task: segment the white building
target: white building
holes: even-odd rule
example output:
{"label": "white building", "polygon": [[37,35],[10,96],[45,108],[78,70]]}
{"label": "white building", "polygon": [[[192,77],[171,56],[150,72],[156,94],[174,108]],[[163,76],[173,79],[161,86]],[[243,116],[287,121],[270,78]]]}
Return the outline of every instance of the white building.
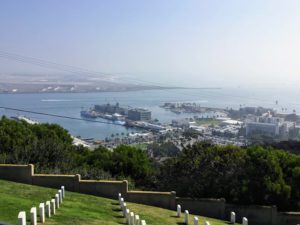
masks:
{"label": "white building", "polygon": [[265,114],[264,116],[258,117],[254,117],[248,118],[247,122],[246,123],[246,136],[249,136],[257,134],[269,136],[273,136],[272,137],[280,135],[287,132],[287,127],[285,123],[283,118],[275,117],[273,117],[269,114]]}

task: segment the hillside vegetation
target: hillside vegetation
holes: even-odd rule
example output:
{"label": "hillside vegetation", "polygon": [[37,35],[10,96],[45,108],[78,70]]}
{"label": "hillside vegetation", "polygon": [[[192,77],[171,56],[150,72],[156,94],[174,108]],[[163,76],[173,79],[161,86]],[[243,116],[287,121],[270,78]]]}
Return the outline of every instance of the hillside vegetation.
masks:
{"label": "hillside vegetation", "polygon": [[225,198],[227,203],[244,204],[277,205],[279,210],[300,211],[300,155],[293,154],[270,147],[262,146],[250,146],[242,148],[235,146],[219,146],[204,142],[184,147],[182,151],[174,150],[174,146],[166,143],[155,143],[151,146],[157,151],[143,150],[137,147],[123,145],[117,147],[113,151],[100,147],[92,151],[81,146],[77,147],[72,145],[72,139],[68,132],[60,126],[51,124],[30,125],[24,122],[17,122],[3,117],[0,121],[0,163],[23,164],[35,164],[37,173],[44,173],[81,174],[83,179],[129,179],[130,188],[160,191],[175,191],[179,197],[206,198]]}
{"label": "hillside vegetation", "polygon": [[[118,201],[104,198],[87,195],[66,191],[66,196],[61,207],[57,210],[57,214],[46,220],[46,225],[93,225],[97,224],[110,225],[114,225],[125,224],[125,219],[122,217]],[[17,216],[19,211],[27,211],[27,219],[29,219],[29,212],[31,207],[38,206],[40,202],[44,202],[51,199],[58,190],[22,184],[0,180],[0,221],[5,221],[13,224],[17,224]],[[175,218],[176,212],[160,208],[131,203],[127,203],[130,210],[139,214],[142,219],[145,219],[148,225],[176,225],[184,220],[183,218]],[[222,221],[209,218],[199,217],[200,221],[200,224],[204,224],[204,220],[210,221],[211,225],[224,225],[229,223]],[[191,214],[191,219],[194,217]]]}

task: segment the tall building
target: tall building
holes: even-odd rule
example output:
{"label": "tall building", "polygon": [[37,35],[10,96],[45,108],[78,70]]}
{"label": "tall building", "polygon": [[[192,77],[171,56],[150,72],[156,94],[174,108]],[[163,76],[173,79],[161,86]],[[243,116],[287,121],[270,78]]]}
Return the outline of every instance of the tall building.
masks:
{"label": "tall building", "polygon": [[246,123],[246,136],[251,136],[256,134],[269,136],[274,137],[286,132],[285,126],[284,119],[278,117],[274,117],[269,114],[266,114],[266,115],[258,117],[255,116],[250,119],[251,120]]}
{"label": "tall building", "polygon": [[151,120],[151,111],[150,111],[143,109],[131,109],[129,110],[128,111],[128,119],[135,121],[147,121]]}

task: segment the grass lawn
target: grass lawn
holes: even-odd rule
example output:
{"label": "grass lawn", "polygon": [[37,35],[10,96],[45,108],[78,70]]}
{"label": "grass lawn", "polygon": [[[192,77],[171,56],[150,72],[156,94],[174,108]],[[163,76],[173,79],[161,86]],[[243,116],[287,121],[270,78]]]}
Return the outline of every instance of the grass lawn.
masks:
{"label": "grass lawn", "polygon": [[[56,215],[46,220],[46,225],[54,224],[71,225],[92,225],[97,224],[110,225],[125,224],[125,220],[121,215],[120,207],[117,201],[109,199],[76,193],[66,191],[66,196],[61,207],[57,210]],[[4,221],[13,224],[17,224],[17,216],[19,211],[26,211],[28,224],[30,216],[29,214],[30,208],[34,206],[38,207],[39,203],[49,200],[56,194],[57,190],[22,184],[0,180],[0,221]],[[139,214],[142,219],[146,220],[147,224],[154,225],[174,225],[183,224],[184,218],[175,218],[176,212],[155,207],[154,207],[131,203],[127,203],[130,210]],[[211,225],[224,225],[229,223],[213,219],[200,217],[199,225],[204,224],[204,220],[208,220]],[[191,222],[190,224],[193,224],[193,217],[191,214],[190,218]]]}
{"label": "grass lawn", "polygon": [[221,121],[215,119],[207,118],[202,118],[204,119],[200,118],[202,119],[198,119],[195,121],[197,125],[202,126],[211,126],[209,125],[217,126],[221,124]]}

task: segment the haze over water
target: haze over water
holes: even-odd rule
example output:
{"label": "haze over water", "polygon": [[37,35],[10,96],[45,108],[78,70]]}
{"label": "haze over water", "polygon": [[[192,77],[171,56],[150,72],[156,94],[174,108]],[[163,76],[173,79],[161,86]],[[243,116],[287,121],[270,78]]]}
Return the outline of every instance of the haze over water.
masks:
{"label": "haze over water", "polygon": [[[179,115],[166,111],[158,106],[166,102],[195,102],[207,107],[233,108],[237,109],[241,106],[260,106],[274,108],[281,112],[283,108],[287,108],[287,112],[291,113],[294,109],[300,113],[300,104],[297,99],[300,99],[300,91],[295,89],[271,88],[267,89],[259,88],[244,89],[238,88],[223,88],[221,89],[208,90],[194,89],[159,90],[147,91],[125,92],[82,93],[26,94],[0,94],[0,100],[1,106],[23,109],[45,113],[49,113],[80,118],[80,112],[82,108],[87,109],[95,104],[104,104],[108,102],[114,105],[117,100],[121,106],[143,107],[152,111],[152,117],[159,119],[160,122],[165,123],[171,122],[172,119],[191,117],[194,115],[183,114]],[[79,135],[86,138],[104,139],[112,134],[124,132],[125,133],[131,132],[136,130],[128,130],[124,127],[115,125],[105,124],[83,121],[76,121],[67,119],[24,113],[19,113],[8,110],[0,110],[0,115],[14,116],[19,115],[26,115],[31,118],[41,122],[58,123],[71,132],[75,136]],[[278,99],[278,105],[275,104]]]}

